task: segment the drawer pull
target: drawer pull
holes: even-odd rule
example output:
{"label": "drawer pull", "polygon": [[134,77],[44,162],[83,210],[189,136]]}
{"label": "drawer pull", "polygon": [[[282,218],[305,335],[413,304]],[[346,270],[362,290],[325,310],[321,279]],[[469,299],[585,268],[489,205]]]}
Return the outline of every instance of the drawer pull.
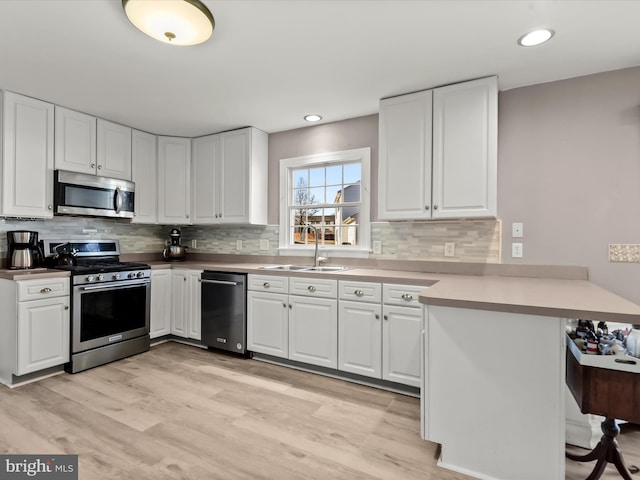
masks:
{"label": "drawer pull", "polygon": [[264,282],[263,285],[264,288],[270,288],[270,286],[269,282]]}
{"label": "drawer pull", "polygon": [[312,285],[311,285],[307,287],[307,290],[312,293],[316,291],[316,287]]}
{"label": "drawer pull", "polygon": [[375,314],[375,319],[378,320],[380,319],[380,315],[379,314]]}
{"label": "drawer pull", "polygon": [[285,303],[283,303],[283,308],[286,308],[287,306],[287,304]]}
{"label": "drawer pull", "polygon": [[385,315],[383,317],[385,321],[388,321],[388,317],[389,316]]}
{"label": "drawer pull", "polygon": [[364,295],[364,292],[361,290],[355,290],[354,292],[354,296],[355,295],[360,297]]}
{"label": "drawer pull", "polygon": [[44,287],[46,288],[42,288],[40,292],[41,293],[45,294],[53,292],[52,291],[52,289],[48,287]]}
{"label": "drawer pull", "polygon": [[411,301],[413,300],[413,296],[410,294],[405,293],[405,294],[402,295],[401,298],[407,301]]}

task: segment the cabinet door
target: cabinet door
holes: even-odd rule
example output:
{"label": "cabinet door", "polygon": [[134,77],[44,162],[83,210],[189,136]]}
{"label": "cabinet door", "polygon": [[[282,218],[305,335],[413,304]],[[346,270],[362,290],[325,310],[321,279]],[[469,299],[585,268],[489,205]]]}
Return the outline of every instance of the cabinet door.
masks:
{"label": "cabinet door", "polygon": [[283,358],[288,358],[289,327],[288,320],[288,295],[249,291],[247,295],[247,350]]}
{"label": "cabinet door", "polygon": [[221,216],[219,197],[220,182],[219,167],[219,135],[210,135],[205,137],[196,138],[192,140],[191,180],[192,198],[192,219],[194,224],[213,224],[218,223]]}
{"label": "cabinet door", "polygon": [[158,222],[162,224],[178,224],[182,225],[190,223],[190,172],[191,142],[189,138],[167,137],[160,136],[158,142]]}
{"label": "cabinet door", "polygon": [[383,310],[382,345],[383,357],[383,366],[382,379],[417,387],[421,386],[420,343],[420,337],[422,330],[422,318],[423,312],[422,308],[392,306],[384,305]]}
{"label": "cabinet door", "polygon": [[496,76],[452,85],[433,90],[433,217],[438,218],[492,216],[496,217],[497,191],[497,82]]}
{"label": "cabinet door", "polygon": [[22,375],[66,363],[69,359],[70,345],[69,341],[70,335],[69,297],[63,296],[44,300],[37,300],[19,303],[18,312],[18,349],[16,375]]}
{"label": "cabinet door", "polygon": [[220,180],[218,185],[220,204],[221,223],[249,223],[250,209],[250,192],[249,187],[251,175],[250,169],[251,143],[250,129],[244,129],[219,134],[220,148]]}
{"label": "cabinet door", "polygon": [[188,315],[187,334],[188,338],[200,340],[201,338],[201,285],[200,281],[202,271],[198,270],[190,270],[188,273]]}
{"label": "cabinet door", "polygon": [[55,168],[70,171],[91,174],[96,174],[96,117],[61,107],[55,105]]}
{"label": "cabinet door", "polygon": [[151,297],[150,320],[150,337],[154,338],[170,334],[171,330],[172,306],[172,269],[164,270],[152,270],[151,275]]}
{"label": "cabinet door", "polygon": [[3,130],[2,195],[1,214],[8,216],[43,218],[53,218],[54,123],[54,106],[48,103],[8,92],[3,92]]}
{"label": "cabinet door", "polygon": [[157,136],[136,130],[132,130],[132,180],[135,184],[135,213],[131,223],[146,224],[153,224],[157,223],[157,189],[158,185],[157,166]]}
{"label": "cabinet door", "polygon": [[172,270],[172,289],[171,330],[171,334],[182,337],[187,338],[188,334],[188,304],[189,300],[188,293],[188,270]]}
{"label": "cabinet door", "polygon": [[381,304],[340,300],[339,307],[338,323],[339,327],[338,340],[338,369],[353,373],[381,379],[382,375],[382,347]]}
{"label": "cabinet door", "polygon": [[337,315],[337,300],[332,299],[296,296],[290,295],[289,300],[291,307],[289,318],[289,359],[302,362],[337,369],[337,338],[338,334]]}
{"label": "cabinet door", "polygon": [[379,122],[379,145],[378,218],[383,220],[425,219],[431,217],[431,170],[432,114],[432,91],[424,91],[408,95],[381,100]]}
{"label": "cabinet door", "polygon": [[132,135],[132,129],[128,127],[104,120],[98,118],[97,123],[97,174],[101,176],[122,179],[131,181],[131,176],[132,168],[131,164],[132,154],[131,147]]}

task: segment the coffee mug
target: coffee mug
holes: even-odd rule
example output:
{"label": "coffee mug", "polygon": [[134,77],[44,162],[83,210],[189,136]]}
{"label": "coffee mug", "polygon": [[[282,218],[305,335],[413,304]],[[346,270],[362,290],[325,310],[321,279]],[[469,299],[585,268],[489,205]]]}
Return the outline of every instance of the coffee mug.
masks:
{"label": "coffee mug", "polygon": [[599,353],[598,342],[595,340],[587,340],[587,344],[586,351],[587,354],[597,354]]}

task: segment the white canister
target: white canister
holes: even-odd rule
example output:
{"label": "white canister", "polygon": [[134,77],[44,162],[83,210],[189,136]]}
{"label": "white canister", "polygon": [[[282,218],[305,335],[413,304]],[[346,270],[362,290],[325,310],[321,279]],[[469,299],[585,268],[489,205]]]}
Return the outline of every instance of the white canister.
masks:
{"label": "white canister", "polygon": [[633,325],[632,329],[626,339],[626,347],[629,355],[640,358],[640,325]]}

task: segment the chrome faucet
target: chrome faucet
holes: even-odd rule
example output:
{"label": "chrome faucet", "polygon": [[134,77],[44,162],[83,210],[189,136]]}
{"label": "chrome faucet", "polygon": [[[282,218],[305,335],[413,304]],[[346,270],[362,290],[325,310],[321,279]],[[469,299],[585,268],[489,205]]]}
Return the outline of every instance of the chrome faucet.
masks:
{"label": "chrome faucet", "polygon": [[327,257],[319,257],[318,254],[318,228],[313,225],[306,225],[310,228],[313,229],[314,233],[315,242],[314,259],[314,267],[318,267],[319,266],[321,262],[323,262],[327,261]]}

